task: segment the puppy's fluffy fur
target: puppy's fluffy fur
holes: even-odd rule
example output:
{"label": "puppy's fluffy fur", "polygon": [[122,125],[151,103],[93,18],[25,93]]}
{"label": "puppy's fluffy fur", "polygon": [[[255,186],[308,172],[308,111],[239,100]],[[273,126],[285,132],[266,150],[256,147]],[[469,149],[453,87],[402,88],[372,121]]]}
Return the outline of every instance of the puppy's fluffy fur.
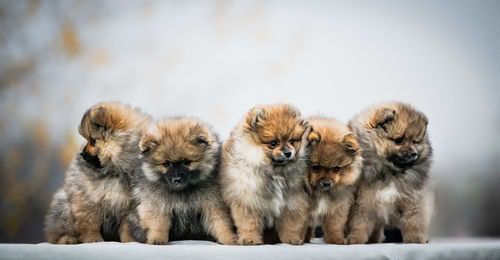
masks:
{"label": "puppy's fluffy fur", "polygon": [[163,120],[152,127],[142,139],[140,145],[142,155],[136,176],[133,182],[133,192],[134,202],[129,217],[131,234],[137,241],[152,244],[167,244],[169,240],[190,239],[214,239],[223,244],[236,244],[236,236],[232,230],[232,225],[228,210],[222,200],[217,183],[221,146],[217,136],[208,125],[194,118],[173,118]]}
{"label": "puppy's fluffy fur", "polygon": [[308,186],[310,187],[312,204],[311,213],[311,221],[312,227],[318,224],[322,226],[324,231],[324,242],[334,244],[345,244],[345,230],[350,209],[354,201],[357,181],[361,173],[362,161],[361,152],[357,141],[352,133],[347,126],[333,119],[318,117],[306,119],[311,125],[314,131],[309,134],[308,139],[312,147],[310,153],[307,173],[306,177]]}
{"label": "puppy's fluffy fur", "polygon": [[96,242],[105,240],[117,240],[128,241],[130,238],[127,231],[126,224],[122,221],[129,207],[129,175],[139,152],[139,140],[143,130],[148,123],[149,117],[139,110],[117,102],[104,102],[95,105],[84,114],[79,127],[79,132],[87,141],[81,152],[75,155],[66,173],[64,186],[55,194],[48,213],[45,219],[45,232],[49,242],[62,244]]}
{"label": "puppy's fluffy fur", "polygon": [[356,202],[352,210],[352,216],[349,224],[350,232],[347,238],[349,244],[372,242],[380,242],[383,238],[383,227],[401,228],[404,243],[425,243],[427,239],[427,228],[430,220],[433,196],[430,188],[429,171],[431,163],[432,150],[427,133],[428,118],[422,113],[407,104],[394,102],[373,105],[354,117],[349,124],[356,136],[363,150],[363,170]]}
{"label": "puppy's fluffy fur", "polygon": [[308,123],[301,118],[300,113],[293,105],[272,105],[254,107],[232,132],[222,150],[221,181],[224,201],[229,205],[237,230],[239,238],[239,244],[248,245],[263,244],[263,229],[270,228],[276,230],[281,242],[292,244],[302,244],[306,230],[309,207],[309,202],[305,190],[304,176],[306,168],[307,150],[307,136],[310,130]]}

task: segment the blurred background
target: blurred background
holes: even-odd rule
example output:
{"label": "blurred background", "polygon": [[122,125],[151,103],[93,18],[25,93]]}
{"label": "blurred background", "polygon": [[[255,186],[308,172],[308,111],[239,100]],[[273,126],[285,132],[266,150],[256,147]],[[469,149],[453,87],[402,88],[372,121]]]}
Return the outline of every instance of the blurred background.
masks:
{"label": "blurred background", "polygon": [[430,120],[429,131],[435,150],[435,161],[432,171],[437,193],[437,204],[431,230],[432,237],[469,236],[500,236],[500,158],[499,153],[500,101],[500,1],[494,1],[297,1],[0,1],[0,242],[18,242],[31,243],[44,241],[42,222],[53,192],[62,185],[64,173],[70,160],[84,141],[78,134],[77,126],[85,110],[99,101],[117,100],[137,106],[156,117],[183,115],[197,116],[212,124],[223,139],[253,105],[280,102],[296,104],[305,116],[322,115],[334,117],[345,122],[367,105],[384,100],[396,100],[410,103],[427,114]]}

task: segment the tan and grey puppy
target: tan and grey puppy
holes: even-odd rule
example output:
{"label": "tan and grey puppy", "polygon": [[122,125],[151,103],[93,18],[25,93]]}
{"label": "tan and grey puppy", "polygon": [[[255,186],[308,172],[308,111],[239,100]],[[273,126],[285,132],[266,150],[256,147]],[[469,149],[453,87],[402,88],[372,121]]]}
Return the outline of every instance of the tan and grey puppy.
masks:
{"label": "tan and grey puppy", "polygon": [[276,105],[258,106],[252,109],[233,131],[224,146],[222,151],[221,186],[225,202],[229,205],[237,229],[240,245],[254,245],[264,243],[263,232],[265,228],[275,230],[281,242],[295,245],[303,244],[309,212],[309,201],[305,188],[304,176],[306,169],[307,149],[307,136],[310,130],[309,124],[301,118],[300,113],[295,106],[278,104]]}
{"label": "tan and grey puppy", "polygon": [[227,208],[223,202],[217,182],[221,146],[217,136],[208,125],[199,120],[192,118],[173,118],[163,120],[152,126],[140,142],[140,146],[142,155],[137,169],[139,173],[135,175],[133,183],[133,196],[134,200],[129,217],[131,234],[137,241],[150,244],[167,244],[170,240],[191,239],[214,239],[223,244],[236,244],[236,236],[232,230],[232,222]]}
{"label": "tan and grey puppy", "polygon": [[123,220],[129,206],[129,175],[132,170],[139,153],[139,141],[143,131],[149,122],[149,117],[136,108],[116,102],[103,102],[95,105],[84,114],[79,127],[79,132],[87,141],[81,152],[75,155],[66,173],[64,186],[55,194],[48,213],[45,219],[45,231],[47,238],[50,243],[66,244],[96,242],[106,240],[113,240],[130,241],[126,224]]}
{"label": "tan and grey puppy", "polygon": [[357,186],[357,182],[361,173],[362,162],[361,151],[357,142],[353,134],[347,126],[334,119],[321,117],[307,118],[314,131],[309,134],[308,139],[312,147],[310,151],[307,175],[307,183],[310,188],[312,205],[311,210],[311,227],[321,225],[324,231],[324,242],[332,244],[345,244],[345,231],[350,209],[355,199],[355,194]]}
{"label": "tan and grey puppy", "polygon": [[432,150],[427,131],[428,119],[423,113],[404,103],[393,102],[373,105],[354,117],[349,124],[363,150],[363,170],[356,202],[352,209],[352,214],[349,224],[350,231],[347,237],[347,243],[352,244],[370,242],[376,243],[382,241],[384,227],[393,227],[401,230],[404,243],[425,243],[427,239],[427,230],[431,215],[433,203],[433,194],[430,187],[429,170],[431,163]]}

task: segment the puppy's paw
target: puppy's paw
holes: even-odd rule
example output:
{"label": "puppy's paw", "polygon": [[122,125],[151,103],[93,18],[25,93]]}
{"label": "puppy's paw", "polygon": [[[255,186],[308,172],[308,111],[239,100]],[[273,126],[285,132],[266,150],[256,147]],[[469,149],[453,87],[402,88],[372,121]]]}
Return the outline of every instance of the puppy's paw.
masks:
{"label": "puppy's paw", "polygon": [[81,241],[82,243],[86,243],[103,242],[104,240],[101,234],[99,233],[88,233],[81,236]]}
{"label": "puppy's paw", "polygon": [[297,238],[293,239],[288,239],[281,242],[292,245],[302,245],[304,244],[304,240],[302,239]]}
{"label": "puppy's paw", "polygon": [[427,242],[427,240],[425,236],[420,234],[411,234],[409,235],[404,237],[403,239],[403,243],[416,243],[423,244]]}
{"label": "puppy's paw", "polygon": [[78,239],[77,238],[72,236],[65,235],[58,239],[57,244],[76,244],[78,243]]}
{"label": "puppy's paw", "polygon": [[159,238],[155,238],[151,239],[149,239],[145,242],[148,244],[153,245],[164,245],[168,244],[168,240],[166,240]]}
{"label": "puppy's paw", "polygon": [[352,244],[364,244],[366,241],[366,239],[363,239],[357,236],[351,235],[349,235],[346,240],[347,244],[351,245]]}
{"label": "puppy's paw", "polygon": [[240,237],[239,241],[238,242],[239,245],[258,245],[263,244],[263,240],[258,237],[252,237],[248,236],[250,237]]}
{"label": "puppy's paw", "polygon": [[332,244],[345,245],[346,243],[346,239],[342,237],[325,237],[324,240],[325,243]]}
{"label": "puppy's paw", "polygon": [[236,236],[234,235],[232,236],[230,236],[223,238],[218,239],[218,241],[220,244],[227,245],[236,245],[238,244],[238,240]]}
{"label": "puppy's paw", "polygon": [[124,236],[120,238],[120,241],[123,243],[134,242],[138,242],[130,236]]}

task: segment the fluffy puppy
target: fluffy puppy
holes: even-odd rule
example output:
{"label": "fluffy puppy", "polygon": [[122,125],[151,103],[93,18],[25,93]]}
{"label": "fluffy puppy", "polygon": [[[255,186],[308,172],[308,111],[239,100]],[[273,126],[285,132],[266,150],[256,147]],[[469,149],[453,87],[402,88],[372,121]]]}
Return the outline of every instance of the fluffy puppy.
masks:
{"label": "fluffy puppy", "polygon": [[79,132],[87,141],[81,152],[75,155],[66,173],[64,185],[55,195],[45,219],[45,231],[47,238],[50,243],[64,244],[96,242],[106,240],[114,240],[129,241],[128,228],[123,220],[129,206],[129,175],[139,152],[139,142],[142,132],[150,118],[138,109],[116,102],[103,102],[95,105],[84,114],[79,127]]}
{"label": "fluffy puppy", "polygon": [[321,225],[324,231],[324,242],[332,244],[345,244],[345,231],[349,213],[351,207],[354,202],[357,181],[361,173],[362,161],[361,152],[357,141],[352,133],[347,126],[333,119],[320,117],[315,117],[307,119],[314,131],[309,134],[308,140],[311,145],[307,174],[307,183],[310,188],[312,205],[311,212],[311,227]]}
{"label": "fluffy puppy", "polygon": [[138,167],[139,172],[133,182],[133,191],[134,203],[129,216],[131,234],[137,241],[150,244],[167,244],[169,240],[190,239],[214,239],[223,244],[236,244],[236,236],[232,230],[232,224],[227,207],[223,203],[217,183],[221,146],[217,136],[208,125],[194,118],[173,118],[163,120],[152,127],[141,140],[140,145],[142,155]]}
{"label": "fluffy puppy", "polygon": [[263,230],[267,228],[276,231],[281,242],[295,245],[303,244],[307,225],[309,206],[309,201],[305,188],[304,176],[306,168],[307,150],[307,136],[310,130],[309,124],[301,118],[300,113],[294,106],[278,104],[254,107],[232,132],[222,150],[221,185],[224,200],[229,206],[237,229],[240,245],[254,245],[263,243]]}
{"label": "fluffy puppy", "polygon": [[416,110],[408,104],[393,102],[373,105],[354,117],[349,124],[362,148],[363,164],[362,176],[356,202],[352,209],[352,214],[349,225],[350,231],[346,241],[351,244],[382,241],[384,227],[401,229],[404,243],[425,243],[427,239],[427,228],[430,220],[433,198],[430,186],[429,173],[431,162],[432,150],[427,131],[428,118],[421,112]]}

